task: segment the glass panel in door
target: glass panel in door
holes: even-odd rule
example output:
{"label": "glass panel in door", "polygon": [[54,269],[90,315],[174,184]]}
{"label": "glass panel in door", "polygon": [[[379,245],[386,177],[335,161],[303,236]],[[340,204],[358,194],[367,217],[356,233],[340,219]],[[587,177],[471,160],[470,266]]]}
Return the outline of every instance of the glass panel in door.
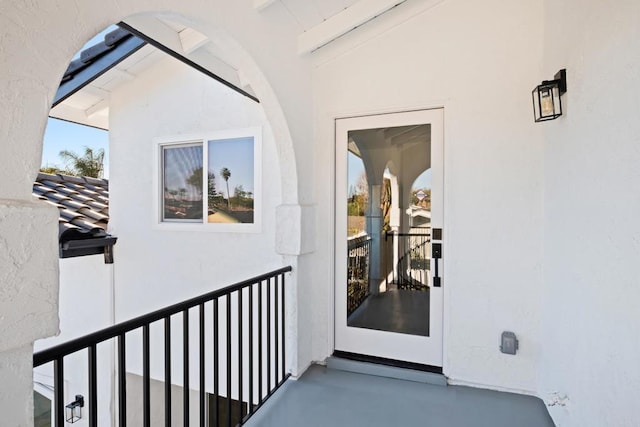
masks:
{"label": "glass panel in door", "polygon": [[[441,362],[442,325],[442,288],[434,289],[431,244],[432,224],[441,227],[442,195],[442,110],[426,111],[351,118],[337,121],[336,198],[336,350],[439,366]],[[434,202],[438,203],[435,216],[432,208]]]}

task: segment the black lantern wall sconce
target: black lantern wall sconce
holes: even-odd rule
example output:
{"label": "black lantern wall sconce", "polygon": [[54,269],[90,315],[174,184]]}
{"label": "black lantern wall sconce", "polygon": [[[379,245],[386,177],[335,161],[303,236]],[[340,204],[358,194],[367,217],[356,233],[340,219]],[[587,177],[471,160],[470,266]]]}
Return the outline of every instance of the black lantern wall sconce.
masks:
{"label": "black lantern wall sconce", "polygon": [[82,407],[84,407],[84,397],[81,395],[75,395],[75,401],[72,402],[65,407],[65,416],[66,422],[70,423],[74,423],[82,418]]}
{"label": "black lantern wall sconce", "polygon": [[553,120],[559,117],[563,114],[561,96],[567,91],[566,70],[562,69],[554,76],[554,80],[545,80],[533,90],[532,94],[534,111],[535,122],[539,122]]}

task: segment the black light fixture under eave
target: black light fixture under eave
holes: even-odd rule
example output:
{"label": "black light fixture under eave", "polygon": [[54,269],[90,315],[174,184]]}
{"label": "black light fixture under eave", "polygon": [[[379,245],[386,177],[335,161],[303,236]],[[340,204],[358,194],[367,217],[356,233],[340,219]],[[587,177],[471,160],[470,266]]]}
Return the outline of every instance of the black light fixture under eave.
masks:
{"label": "black light fixture under eave", "polygon": [[82,407],[84,407],[84,397],[81,395],[75,395],[75,401],[72,402],[65,407],[65,418],[66,422],[70,423],[74,423],[82,418]]}
{"label": "black light fixture under eave", "polygon": [[554,76],[554,80],[545,80],[540,85],[536,86],[532,92],[535,122],[553,120],[559,117],[563,114],[561,96],[567,91],[566,70],[562,69]]}

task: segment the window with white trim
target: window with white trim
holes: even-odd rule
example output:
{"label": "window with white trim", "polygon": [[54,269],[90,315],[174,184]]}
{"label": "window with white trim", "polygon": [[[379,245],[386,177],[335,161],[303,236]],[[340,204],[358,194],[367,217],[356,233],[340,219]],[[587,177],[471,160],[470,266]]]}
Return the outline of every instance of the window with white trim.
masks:
{"label": "window with white trim", "polygon": [[159,140],[159,184],[159,223],[164,224],[178,223],[209,224],[213,229],[245,231],[254,231],[259,222],[260,195],[260,129],[248,129],[244,130],[217,132],[205,135],[201,138],[184,138],[180,141],[172,138]]}

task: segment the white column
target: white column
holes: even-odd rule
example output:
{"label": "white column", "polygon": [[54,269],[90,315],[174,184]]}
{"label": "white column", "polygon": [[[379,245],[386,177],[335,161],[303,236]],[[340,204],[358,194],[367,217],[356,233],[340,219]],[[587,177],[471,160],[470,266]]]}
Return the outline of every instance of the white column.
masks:
{"label": "white column", "polygon": [[58,330],[58,256],[57,252],[58,210],[41,202],[6,200],[0,200],[0,385],[0,412],[2,416],[1,425],[21,426],[32,425],[33,405],[32,343],[37,339],[55,334]]}
{"label": "white column", "polygon": [[380,206],[380,199],[382,187],[380,184],[369,186],[369,204],[366,215],[367,231],[371,238],[370,257],[369,285],[370,293],[374,295],[378,294],[380,284],[383,279],[381,266],[383,261],[382,256],[382,229],[383,223],[382,212]]}

